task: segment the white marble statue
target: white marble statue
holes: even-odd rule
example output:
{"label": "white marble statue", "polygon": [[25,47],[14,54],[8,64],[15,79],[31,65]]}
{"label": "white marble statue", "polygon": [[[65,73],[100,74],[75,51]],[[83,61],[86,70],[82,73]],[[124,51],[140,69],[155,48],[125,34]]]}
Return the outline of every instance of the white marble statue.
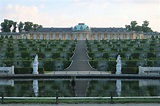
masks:
{"label": "white marble statue", "polygon": [[[117,57],[116,63],[117,61],[116,68],[116,74],[121,74],[121,68],[122,64],[121,63],[121,58],[119,54]],[[116,80],[116,91],[118,96],[122,95],[121,94],[121,80]]]}
{"label": "white marble statue", "polygon": [[121,68],[122,64],[121,63],[121,58],[119,54],[117,57],[116,63],[117,61],[116,68],[116,74],[121,74]]}
{"label": "white marble statue", "polygon": [[[38,55],[36,55],[33,62],[32,63],[33,70],[32,74],[39,74],[38,71],[38,63],[39,65],[38,60]],[[36,97],[38,96],[38,80],[33,80],[33,90]]]}
{"label": "white marble statue", "polygon": [[35,74],[38,74],[38,63],[39,65],[38,60],[38,55],[36,55],[34,61],[32,62],[33,72],[31,73]]}

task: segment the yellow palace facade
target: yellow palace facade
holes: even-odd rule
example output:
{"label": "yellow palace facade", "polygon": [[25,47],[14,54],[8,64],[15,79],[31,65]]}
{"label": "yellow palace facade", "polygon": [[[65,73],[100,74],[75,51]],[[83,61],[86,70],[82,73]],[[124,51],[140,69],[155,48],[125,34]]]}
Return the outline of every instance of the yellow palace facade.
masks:
{"label": "yellow palace facade", "polygon": [[126,31],[126,29],[124,28],[89,28],[88,26],[83,23],[80,23],[74,27],[68,28],[42,28],[30,33],[21,35],[22,38],[25,39],[38,39],[55,40],[87,40],[99,40],[116,39],[143,39],[143,34],[141,33],[136,33],[132,31]]}
{"label": "yellow palace facade", "polygon": [[124,28],[103,28],[91,27],[91,28],[83,23],[79,23],[79,24],[73,27],[67,28],[41,28],[35,31],[20,33],[15,33],[13,37],[16,39],[38,39],[55,40],[89,40],[102,40],[119,39],[144,39],[143,32],[139,33],[132,31],[128,31]]}

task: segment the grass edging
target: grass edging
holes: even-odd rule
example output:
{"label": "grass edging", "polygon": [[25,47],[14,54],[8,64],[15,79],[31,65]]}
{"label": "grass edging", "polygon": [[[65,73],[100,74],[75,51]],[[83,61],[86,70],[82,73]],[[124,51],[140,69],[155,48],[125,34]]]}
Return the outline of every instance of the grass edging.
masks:
{"label": "grass edging", "polygon": [[[95,98],[91,99],[59,99],[58,102],[59,103],[73,104],[84,103],[101,103],[99,104],[103,103],[160,103],[160,98],[113,98],[113,101],[111,102],[111,99],[107,98],[107,99],[102,98],[98,99],[94,99]],[[1,103],[5,104],[14,103],[42,103],[55,104],[57,103],[56,99],[4,99],[3,102],[1,100]]]}

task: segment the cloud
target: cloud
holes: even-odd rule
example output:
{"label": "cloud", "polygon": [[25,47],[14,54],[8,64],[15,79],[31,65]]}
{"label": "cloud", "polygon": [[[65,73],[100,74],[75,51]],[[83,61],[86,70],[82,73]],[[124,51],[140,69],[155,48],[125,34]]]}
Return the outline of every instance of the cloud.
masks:
{"label": "cloud", "polygon": [[[39,7],[33,6],[18,5],[8,4],[4,9],[3,14],[2,12],[3,16],[2,16],[4,20],[4,18],[13,20],[18,22],[21,21],[23,22],[30,21],[34,23],[45,25],[46,24],[51,25],[53,23],[53,19],[48,15],[44,13],[39,11],[39,8],[40,8],[44,8],[44,5],[40,5]],[[46,23],[47,22],[49,23]]]}
{"label": "cloud", "polygon": [[[45,0],[41,0],[41,2],[37,4],[35,3],[31,3],[35,5],[31,5],[27,0],[27,4],[25,3],[21,4],[17,3],[13,3],[1,6],[0,11],[1,16],[0,19],[1,23],[5,18],[10,19],[11,19],[18,22],[21,21],[23,22],[30,21],[34,23],[40,24],[44,26],[45,27],[66,27],[64,26],[70,27],[75,25],[80,22],[83,22],[87,24],[92,27],[124,27],[127,23],[128,25],[131,21],[136,20],[141,26],[141,24],[144,20],[148,20],[150,23],[150,27],[154,30],[159,30],[160,28],[160,5],[159,0],[69,0],[62,3],[62,2],[52,0],[54,1],[54,2],[47,0],[45,3]],[[31,0],[29,0],[30,3]],[[51,5],[54,4],[53,6]]]}

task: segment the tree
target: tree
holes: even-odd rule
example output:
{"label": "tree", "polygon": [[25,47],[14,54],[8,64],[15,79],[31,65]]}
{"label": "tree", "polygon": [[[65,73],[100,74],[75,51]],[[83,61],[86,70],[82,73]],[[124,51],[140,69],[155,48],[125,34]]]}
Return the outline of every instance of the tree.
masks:
{"label": "tree", "polygon": [[150,27],[148,27],[149,23],[149,21],[145,21],[147,20],[143,21],[142,28],[143,32],[151,32],[152,31]]}
{"label": "tree", "polygon": [[13,28],[12,32],[16,32],[17,24],[17,22],[13,22]]}
{"label": "tree", "polygon": [[22,32],[24,24],[20,21],[18,25],[18,28],[19,32]]}
{"label": "tree", "polygon": [[34,31],[40,28],[42,28],[42,25],[34,24],[33,25],[33,29]]}
{"label": "tree", "polygon": [[142,27],[148,27],[149,23],[149,21],[145,21],[147,20],[143,21]]}
{"label": "tree", "polygon": [[131,30],[131,26],[129,25],[125,25],[126,29],[126,30],[130,31]]}
{"label": "tree", "polygon": [[[10,31],[15,32],[16,32],[17,24],[18,23],[11,20],[5,19],[3,20],[5,21],[0,24],[1,26],[2,33],[3,32],[12,32]],[[43,27],[41,26],[43,25],[33,24],[33,22],[28,22],[30,21],[23,23],[20,21],[18,25],[18,31],[21,32],[23,31],[21,30],[29,31],[36,30]]]}
{"label": "tree", "polygon": [[4,22],[1,23],[2,30],[1,28],[2,32],[11,32],[11,28],[13,24],[13,21],[12,20],[4,19]]}
{"label": "tree", "polygon": [[32,31],[33,29],[32,25],[33,27],[33,23],[31,22],[25,22],[24,25],[24,30],[27,31]]}
{"label": "tree", "polygon": [[150,22],[146,20],[144,21],[143,22],[142,26],[138,25],[139,24],[135,21],[131,21],[130,25],[125,25],[126,30],[131,31],[139,31],[148,32],[152,32],[152,30],[149,26],[148,28],[149,23]]}
{"label": "tree", "polygon": [[142,31],[142,26],[137,25],[135,28],[135,31]]}
{"label": "tree", "polygon": [[136,21],[131,21],[130,26],[131,24],[131,30],[135,31],[135,30],[137,23]]}

